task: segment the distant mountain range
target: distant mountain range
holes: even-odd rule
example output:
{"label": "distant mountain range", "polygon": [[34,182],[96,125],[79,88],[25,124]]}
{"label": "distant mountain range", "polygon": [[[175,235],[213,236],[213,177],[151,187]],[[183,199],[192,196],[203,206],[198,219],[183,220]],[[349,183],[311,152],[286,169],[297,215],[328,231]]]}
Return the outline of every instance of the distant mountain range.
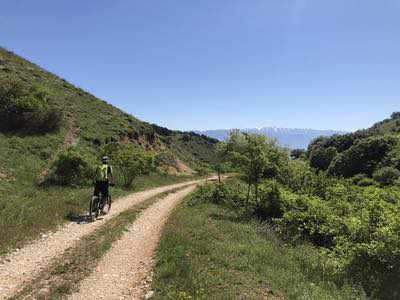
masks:
{"label": "distant mountain range", "polygon": [[[331,136],[335,134],[343,134],[347,133],[342,131],[326,130],[302,129],[279,128],[275,127],[265,127],[263,128],[257,128],[241,129],[242,132],[261,134],[268,136],[270,138],[276,139],[280,145],[287,147],[291,149],[305,149],[312,140],[320,136]],[[196,133],[202,134],[222,141],[227,139],[232,129],[219,129],[221,130],[216,130],[196,131]]]}

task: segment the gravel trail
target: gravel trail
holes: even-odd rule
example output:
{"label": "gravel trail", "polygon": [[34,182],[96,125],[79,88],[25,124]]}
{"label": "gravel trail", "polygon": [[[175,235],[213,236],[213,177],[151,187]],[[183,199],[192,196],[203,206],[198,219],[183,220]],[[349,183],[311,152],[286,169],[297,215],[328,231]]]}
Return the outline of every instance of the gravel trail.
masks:
{"label": "gravel trail", "polygon": [[0,258],[0,299],[5,299],[12,296],[22,288],[25,284],[33,279],[44,269],[51,265],[52,260],[62,255],[65,250],[73,246],[84,236],[92,233],[109,219],[116,216],[125,210],[158,194],[175,189],[195,185],[203,180],[196,180],[157,188],[129,195],[114,202],[110,213],[103,218],[92,223],[80,224],[72,222],[66,224],[56,231],[42,236],[42,238],[35,241],[18,250],[10,253],[4,257]]}
{"label": "gravel trail", "polygon": [[70,299],[83,299],[87,300],[92,299],[142,299],[149,291],[154,263],[154,254],[161,234],[162,228],[166,221],[171,210],[187,195],[195,189],[195,186],[191,186],[168,196],[160,200],[144,211],[139,217],[128,229],[128,230],[113,246],[101,260],[96,268],[91,275],[81,282],[79,291],[71,296]]}

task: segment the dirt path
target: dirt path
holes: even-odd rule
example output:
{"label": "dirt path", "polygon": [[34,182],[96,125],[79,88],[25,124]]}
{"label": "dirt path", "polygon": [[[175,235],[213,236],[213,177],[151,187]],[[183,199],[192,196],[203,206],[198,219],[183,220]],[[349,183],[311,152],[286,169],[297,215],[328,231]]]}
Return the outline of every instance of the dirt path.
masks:
{"label": "dirt path", "polygon": [[91,275],[82,282],[79,291],[71,296],[70,299],[142,299],[148,290],[151,279],[154,262],[153,257],[158,241],[160,237],[162,228],[169,214],[176,204],[187,195],[194,190],[195,186],[190,186],[159,201],[144,211],[140,217],[132,224],[122,238],[115,243],[110,251],[105,255]]}
{"label": "dirt path", "polygon": [[49,234],[17,251],[12,252],[1,259],[0,266],[0,299],[4,299],[10,297],[18,291],[23,285],[36,277],[40,272],[51,264],[52,260],[62,255],[65,250],[74,246],[77,241],[84,236],[92,233],[99,227],[103,225],[105,221],[119,214],[123,211],[137,204],[158,194],[175,189],[193,185],[202,181],[196,180],[157,188],[133,194],[120,199],[114,203],[111,212],[101,220],[88,224],[68,223],[55,232]]}

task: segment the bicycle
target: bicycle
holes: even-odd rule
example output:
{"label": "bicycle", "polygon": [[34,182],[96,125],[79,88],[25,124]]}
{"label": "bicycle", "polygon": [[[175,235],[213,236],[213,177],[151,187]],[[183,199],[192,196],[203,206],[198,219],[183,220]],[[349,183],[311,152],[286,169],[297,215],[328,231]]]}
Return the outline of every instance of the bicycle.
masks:
{"label": "bicycle", "polygon": [[93,196],[90,201],[89,214],[89,218],[92,222],[93,218],[93,214],[96,220],[100,214],[108,214],[111,208],[112,201],[111,199],[111,195],[109,194],[106,200],[102,193],[100,191],[99,196]]}

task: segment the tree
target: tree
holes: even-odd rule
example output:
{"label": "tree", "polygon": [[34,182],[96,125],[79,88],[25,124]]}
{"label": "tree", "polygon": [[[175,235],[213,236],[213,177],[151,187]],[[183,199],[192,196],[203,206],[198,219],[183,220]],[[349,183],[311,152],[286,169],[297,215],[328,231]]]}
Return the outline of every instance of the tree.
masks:
{"label": "tree", "polygon": [[333,159],[337,156],[338,152],[337,152],[336,148],[332,147],[325,148],[319,147],[314,147],[309,156],[310,164],[310,166],[319,170],[327,170],[331,163]]}
{"label": "tree", "polygon": [[271,140],[262,135],[240,133],[239,131],[233,131],[226,142],[221,143],[218,147],[218,154],[222,161],[230,161],[242,174],[244,179],[248,186],[247,200],[249,200],[251,187],[254,186],[256,198],[258,197],[258,186],[263,179],[278,177],[285,164],[287,164],[288,158],[288,154],[283,150],[277,146],[276,141]]}
{"label": "tree", "polygon": [[351,177],[357,174],[366,174],[370,177],[378,166],[384,161],[386,157],[395,147],[398,143],[398,138],[393,136],[374,136],[360,140],[347,150],[338,155],[332,162],[328,170],[330,174],[338,176]]}
{"label": "tree", "polygon": [[132,144],[112,143],[108,144],[104,152],[111,157],[112,164],[118,168],[117,172],[121,176],[123,183],[124,188],[128,189],[132,187],[133,182],[135,178],[141,175],[145,175],[149,173],[153,168],[154,162],[153,155],[152,155],[139,147],[136,147]]}
{"label": "tree", "polygon": [[302,149],[293,149],[290,154],[291,158],[294,159],[305,159],[306,157],[306,150]]}
{"label": "tree", "polygon": [[394,112],[393,114],[392,112],[391,118],[394,119],[400,119],[400,112]]}

